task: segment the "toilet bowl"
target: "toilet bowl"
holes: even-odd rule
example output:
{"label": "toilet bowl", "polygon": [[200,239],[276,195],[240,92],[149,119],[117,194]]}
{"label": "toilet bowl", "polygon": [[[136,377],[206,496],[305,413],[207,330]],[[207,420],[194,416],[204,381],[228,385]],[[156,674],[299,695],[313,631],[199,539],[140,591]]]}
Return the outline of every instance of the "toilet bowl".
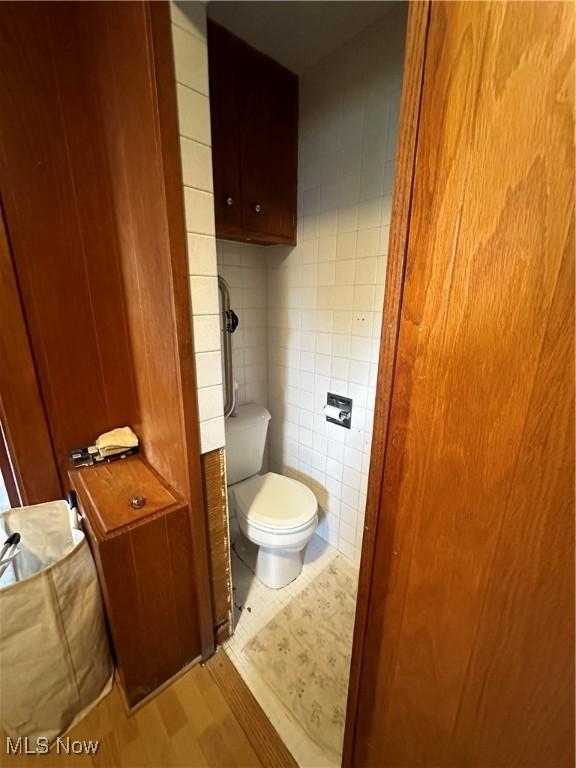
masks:
{"label": "toilet bowl", "polygon": [[314,533],[317,525],[317,501],[312,491],[299,481],[271,472],[260,475],[270,414],[264,407],[254,404],[239,407],[237,416],[228,418],[226,422],[226,462],[229,496],[233,502],[239,527],[244,536],[258,547],[255,574],[266,585],[273,588],[281,588],[295,579],[302,570],[302,552]]}
{"label": "toilet bowl", "polygon": [[258,475],[240,483],[232,489],[234,497],[237,518],[240,529],[247,538],[258,546],[255,575],[266,585],[273,588],[281,588],[295,579],[302,570],[302,552],[314,533],[317,525],[317,502],[313,493],[301,482],[270,472],[263,475]]}

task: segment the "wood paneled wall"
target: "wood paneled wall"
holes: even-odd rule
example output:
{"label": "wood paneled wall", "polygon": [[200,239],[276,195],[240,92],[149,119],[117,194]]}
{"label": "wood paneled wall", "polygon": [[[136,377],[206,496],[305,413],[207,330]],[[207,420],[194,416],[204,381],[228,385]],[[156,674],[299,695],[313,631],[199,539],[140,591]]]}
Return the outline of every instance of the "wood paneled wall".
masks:
{"label": "wood paneled wall", "polygon": [[[180,274],[173,268],[161,131],[150,10],[146,3],[73,3],[5,4],[1,18],[0,85],[4,107],[0,124],[0,156],[2,163],[2,190],[11,247],[58,458],[64,467],[70,448],[92,441],[102,431],[128,423],[136,428],[150,463],[181,493],[187,493],[189,483],[182,406],[182,378],[174,282],[186,283],[183,225],[180,234]],[[190,355],[190,333],[182,345]]]}
{"label": "wood paneled wall", "polygon": [[[185,494],[188,480],[181,396],[181,380],[174,283],[181,280],[187,301],[183,225],[180,235],[180,272],[174,269],[168,207],[152,31],[147,3],[29,3],[2,7],[0,72],[3,112],[0,128],[2,183],[10,241],[60,465],[64,464],[70,448],[92,441],[101,431],[127,423],[135,425],[151,462],[176,489]],[[190,338],[181,345],[189,355]]]}
{"label": "wood paneled wall", "polygon": [[[81,3],[74,8],[87,62],[85,85],[98,105],[98,113],[101,117],[101,139],[110,184],[109,193],[113,212],[118,264],[120,269],[128,337],[132,356],[138,416],[136,426],[148,460],[171,485],[182,494],[190,493],[182,398],[181,366],[176,328],[176,308],[167,203],[153,44],[148,4],[137,3]],[[179,240],[184,243],[183,220]],[[179,254],[186,264],[184,248]]]}
{"label": "wood paneled wall", "polygon": [[558,768],[574,765],[574,5],[567,3],[460,3],[433,3],[428,31],[406,271],[390,419],[385,456],[361,677],[355,745],[351,762],[360,766],[512,766]]}
{"label": "wood paneled wall", "polygon": [[0,9],[0,179],[9,242],[50,432],[64,488],[70,448],[92,442],[100,432],[129,423],[136,429],[146,459],[190,505],[194,552],[193,564],[200,616],[203,655],[209,655],[214,644],[209,594],[208,561],[189,302],[175,86],[168,4],[143,2],[67,3],[4,3]]}
{"label": "wood paneled wall", "polygon": [[17,282],[2,215],[0,208],[0,469],[11,505],[33,504],[62,497],[62,489],[36,370],[30,346],[27,328],[19,295]]}
{"label": "wood paneled wall", "polygon": [[102,114],[90,86],[89,47],[81,40],[75,4],[41,3],[5,3],[0,10],[0,144],[1,190],[10,244],[46,410],[63,482],[68,452],[77,445],[92,442],[97,435],[112,427],[138,421],[138,409],[120,266],[118,235],[111,195],[113,181],[109,173],[103,138]]}

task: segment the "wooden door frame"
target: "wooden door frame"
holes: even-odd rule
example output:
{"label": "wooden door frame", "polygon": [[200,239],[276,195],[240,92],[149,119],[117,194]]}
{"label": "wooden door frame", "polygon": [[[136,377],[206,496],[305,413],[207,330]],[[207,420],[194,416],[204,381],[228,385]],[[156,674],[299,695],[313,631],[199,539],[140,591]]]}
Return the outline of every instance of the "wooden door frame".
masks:
{"label": "wooden door frame", "polygon": [[430,20],[431,0],[410,0],[406,36],[401,103],[400,110],[385,294],[382,321],[373,433],[355,623],[348,694],[342,768],[352,768],[354,761],[358,709],[361,696],[360,684],[371,595],[373,569],[377,532],[382,505],[384,469],[399,333],[412,201],[415,163],[428,29]]}
{"label": "wooden door frame", "polygon": [[2,207],[0,202],[0,440],[2,444],[0,451],[0,464],[12,505],[34,504],[62,497],[62,488],[37,375],[8,238]]}

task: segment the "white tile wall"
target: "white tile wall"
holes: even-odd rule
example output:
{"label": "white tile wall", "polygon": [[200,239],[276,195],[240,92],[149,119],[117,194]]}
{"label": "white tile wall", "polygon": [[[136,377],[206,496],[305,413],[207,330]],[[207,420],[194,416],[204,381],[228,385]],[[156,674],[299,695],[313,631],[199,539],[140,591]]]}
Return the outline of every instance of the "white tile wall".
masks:
{"label": "white tile wall", "polygon": [[[222,380],[217,275],[219,271],[229,284],[232,306],[240,317],[240,328],[233,337],[234,368],[241,402],[255,401],[269,406],[273,416],[270,433],[271,469],[301,478],[317,492],[323,515],[318,533],[350,558],[359,559],[368,470],[392,188],[396,127],[399,104],[405,19],[402,6],[392,3],[385,18],[312,68],[301,79],[299,162],[299,232],[297,248],[269,248],[215,241],[208,90],[205,5],[200,2],[171,3],[178,100],[190,284],[197,369],[202,452],[222,447],[225,441],[222,407]],[[328,390],[354,398],[353,430],[349,431],[326,423],[321,412]]]}
{"label": "white tile wall", "polygon": [[173,28],[173,40],[176,81],[204,95],[208,95],[208,60],[206,54],[206,40],[203,32],[193,31],[189,29],[184,29],[175,24]]}
{"label": "white tile wall", "polygon": [[267,256],[270,252],[270,248],[240,243],[217,240],[217,251],[218,273],[226,280],[230,294],[230,305],[239,317],[239,327],[232,336],[232,344],[234,377],[238,384],[238,405],[253,402],[268,406],[267,333]]}
{"label": "white tile wall", "polygon": [[[181,135],[205,145],[209,146],[211,141],[209,102],[208,97],[178,82],[177,87],[177,97],[179,116],[179,122]],[[172,24],[172,30],[176,26]],[[188,36],[193,39],[191,35]]]}
{"label": "white tile wall", "polygon": [[[399,4],[391,4],[385,17],[302,75],[300,86],[299,187],[299,222],[298,245],[295,249],[266,249],[268,269],[268,404],[272,414],[270,433],[270,468],[306,482],[316,493],[323,513],[318,533],[349,558],[359,561],[368,475],[392,191],[396,130],[400,96],[406,10]],[[326,422],[322,412],[328,390],[354,399],[351,431]]]}
{"label": "white tile wall", "polygon": [[181,139],[181,149],[183,180],[184,185],[209,192],[213,191],[211,148],[190,139],[183,137]]}
{"label": "white tile wall", "polygon": [[215,233],[214,216],[214,205],[212,193],[185,186],[184,191],[185,219],[186,231],[192,233],[210,235],[214,237]]}
{"label": "white tile wall", "polygon": [[196,362],[201,448],[203,453],[222,447],[225,443],[223,409],[220,328],[213,195],[209,100],[208,95],[208,62],[206,36],[206,5],[201,2],[171,2],[172,27],[179,119],[179,124],[188,255],[188,265]]}

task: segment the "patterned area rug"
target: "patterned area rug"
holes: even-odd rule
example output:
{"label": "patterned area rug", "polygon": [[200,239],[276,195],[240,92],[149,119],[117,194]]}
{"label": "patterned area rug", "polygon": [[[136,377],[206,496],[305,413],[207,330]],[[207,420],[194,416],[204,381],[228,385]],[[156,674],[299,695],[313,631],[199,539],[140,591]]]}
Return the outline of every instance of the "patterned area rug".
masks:
{"label": "patterned area rug", "polygon": [[357,571],[338,555],[308,586],[247,643],[244,652],[258,672],[309,736],[328,754],[339,761],[341,757],[357,589]]}

